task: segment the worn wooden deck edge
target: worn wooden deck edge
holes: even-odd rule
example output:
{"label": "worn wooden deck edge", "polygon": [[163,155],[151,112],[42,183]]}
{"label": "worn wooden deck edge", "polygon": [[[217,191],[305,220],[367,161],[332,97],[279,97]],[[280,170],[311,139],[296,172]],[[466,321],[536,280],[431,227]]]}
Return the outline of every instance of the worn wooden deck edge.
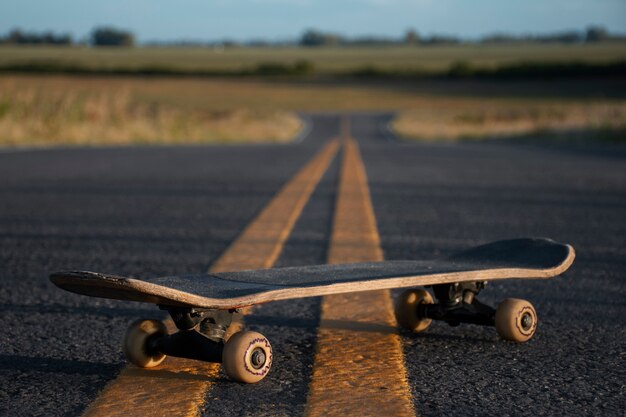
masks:
{"label": "worn wooden deck edge", "polygon": [[[58,273],[51,275],[51,280],[58,286],[69,291],[97,297],[120,299],[166,305],[214,309],[230,309],[281,300],[354,292],[412,287],[470,281],[489,281],[509,279],[547,279],[560,275],[571,266],[575,258],[575,249],[568,244],[568,253],[564,261],[555,267],[543,269],[525,268],[503,268],[480,270],[472,270],[424,275],[406,276],[354,282],[344,282],[303,287],[288,287],[267,285],[268,290],[234,298],[209,298],[132,278],[116,277],[93,273],[83,272]],[[264,287],[261,283],[256,285]],[[93,274],[90,279],[89,274]]]}

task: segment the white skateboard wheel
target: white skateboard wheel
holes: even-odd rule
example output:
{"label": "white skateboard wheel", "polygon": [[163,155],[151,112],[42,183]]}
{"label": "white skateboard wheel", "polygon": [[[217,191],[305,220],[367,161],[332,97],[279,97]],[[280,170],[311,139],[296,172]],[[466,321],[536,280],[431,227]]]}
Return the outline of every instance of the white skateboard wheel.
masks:
{"label": "white skateboard wheel", "polygon": [[264,378],[270,370],[273,358],[271,345],[266,337],[259,333],[251,331],[243,331],[234,334],[225,344],[222,356],[222,366],[227,376],[234,381],[248,383],[254,383],[258,382]]}
{"label": "white skateboard wheel", "polygon": [[432,322],[432,319],[420,317],[418,313],[418,304],[433,304],[434,302],[432,297],[428,291],[421,289],[411,289],[403,292],[397,299],[395,305],[395,316],[398,323],[401,327],[414,332],[422,332],[428,328]]}
{"label": "white skateboard wheel", "polygon": [[156,320],[141,319],[134,322],[128,328],[124,339],[123,348],[124,354],[129,362],[139,367],[145,368],[149,368],[157,366],[165,359],[166,355],[159,353],[149,352],[148,343],[149,339],[157,335],[167,335],[167,330],[163,322]]}
{"label": "white skateboard wheel", "polygon": [[534,335],[537,325],[537,315],[535,310],[531,303],[525,300],[509,298],[500,303],[496,309],[495,322],[496,330],[500,337],[506,340],[518,342],[526,342]]}

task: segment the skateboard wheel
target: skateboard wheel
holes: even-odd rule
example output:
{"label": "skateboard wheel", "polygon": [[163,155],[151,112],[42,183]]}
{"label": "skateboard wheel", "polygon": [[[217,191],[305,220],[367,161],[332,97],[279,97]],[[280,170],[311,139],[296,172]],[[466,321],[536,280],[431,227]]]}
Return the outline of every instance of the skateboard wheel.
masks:
{"label": "skateboard wheel", "polygon": [[227,376],[234,381],[248,383],[254,383],[258,382],[264,378],[270,370],[273,358],[271,345],[267,338],[259,333],[251,331],[243,331],[234,334],[225,344],[222,356],[222,366]]}
{"label": "skateboard wheel", "polygon": [[132,323],[127,330],[124,340],[123,347],[124,354],[129,362],[139,367],[145,368],[149,368],[157,366],[165,359],[166,355],[158,352],[150,352],[148,343],[151,338],[157,336],[163,336],[167,335],[167,330],[163,322],[155,320],[142,319],[144,320],[138,320]]}
{"label": "skateboard wheel", "polygon": [[500,303],[496,309],[495,322],[496,331],[503,339],[518,342],[526,342],[534,335],[537,325],[537,315],[535,310],[531,303],[525,300],[509,298]]}
{"label": "skateboard wheel", "polygon": [[418,306],[420,304],[433,304],[434,302],[432,297],[428,291],[421,289],[412,289],[404,291],[397,299],[395,306],[395,316],[398,323],[401,327],[414,332],[421,332],[427,329],[432,322],[432,319],[422,317],[419,315]]}

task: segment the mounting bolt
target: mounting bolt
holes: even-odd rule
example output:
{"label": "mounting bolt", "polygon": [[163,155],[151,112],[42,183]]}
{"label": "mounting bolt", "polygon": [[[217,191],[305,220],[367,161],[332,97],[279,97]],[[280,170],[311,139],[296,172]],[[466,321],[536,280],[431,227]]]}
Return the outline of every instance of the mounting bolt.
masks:
{"label": "mounting bolt", "polygon": [[255,369],[260,369],[265,364],[266,360],[266,356],[263,350],[258,348],[253,351],[253,352],[251,356],[251,363]]}

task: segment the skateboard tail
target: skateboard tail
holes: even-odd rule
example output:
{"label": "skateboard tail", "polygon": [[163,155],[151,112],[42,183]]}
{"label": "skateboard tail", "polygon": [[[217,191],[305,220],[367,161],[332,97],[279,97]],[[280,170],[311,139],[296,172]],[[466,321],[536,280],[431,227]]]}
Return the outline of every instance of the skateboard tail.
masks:
{"label": "skateboard tail", "polygon": [[166,305],[186,307],[191,303],[178,300],[181,296],[188,300],[190,295],[179,291],[168,289],[168,297],[163,297],[161,294],[164,288],[144,281],[138,280],[132,278],[120,277],[85,271],[69,271],[65,272],[57,272],[50,275],[50,279],[57,287],[76,294],[89,296],[99,298],[144,302],[160,305]]}
{"label": "skateboard tail", "polygon": [[[552,270],[558,270],[566,264],[565,270],[571,265],[575,257],[575,251],[571,245],[558,243],[550,239],[542,238],[523,238],[498,241],[478,246],[449,255],[443,259],[450,262],[482,264],[486,266],[493,265],[518,265],[526,268],[543,269],[551,273]],[[559,275],[559,271],[553,275]]]}

